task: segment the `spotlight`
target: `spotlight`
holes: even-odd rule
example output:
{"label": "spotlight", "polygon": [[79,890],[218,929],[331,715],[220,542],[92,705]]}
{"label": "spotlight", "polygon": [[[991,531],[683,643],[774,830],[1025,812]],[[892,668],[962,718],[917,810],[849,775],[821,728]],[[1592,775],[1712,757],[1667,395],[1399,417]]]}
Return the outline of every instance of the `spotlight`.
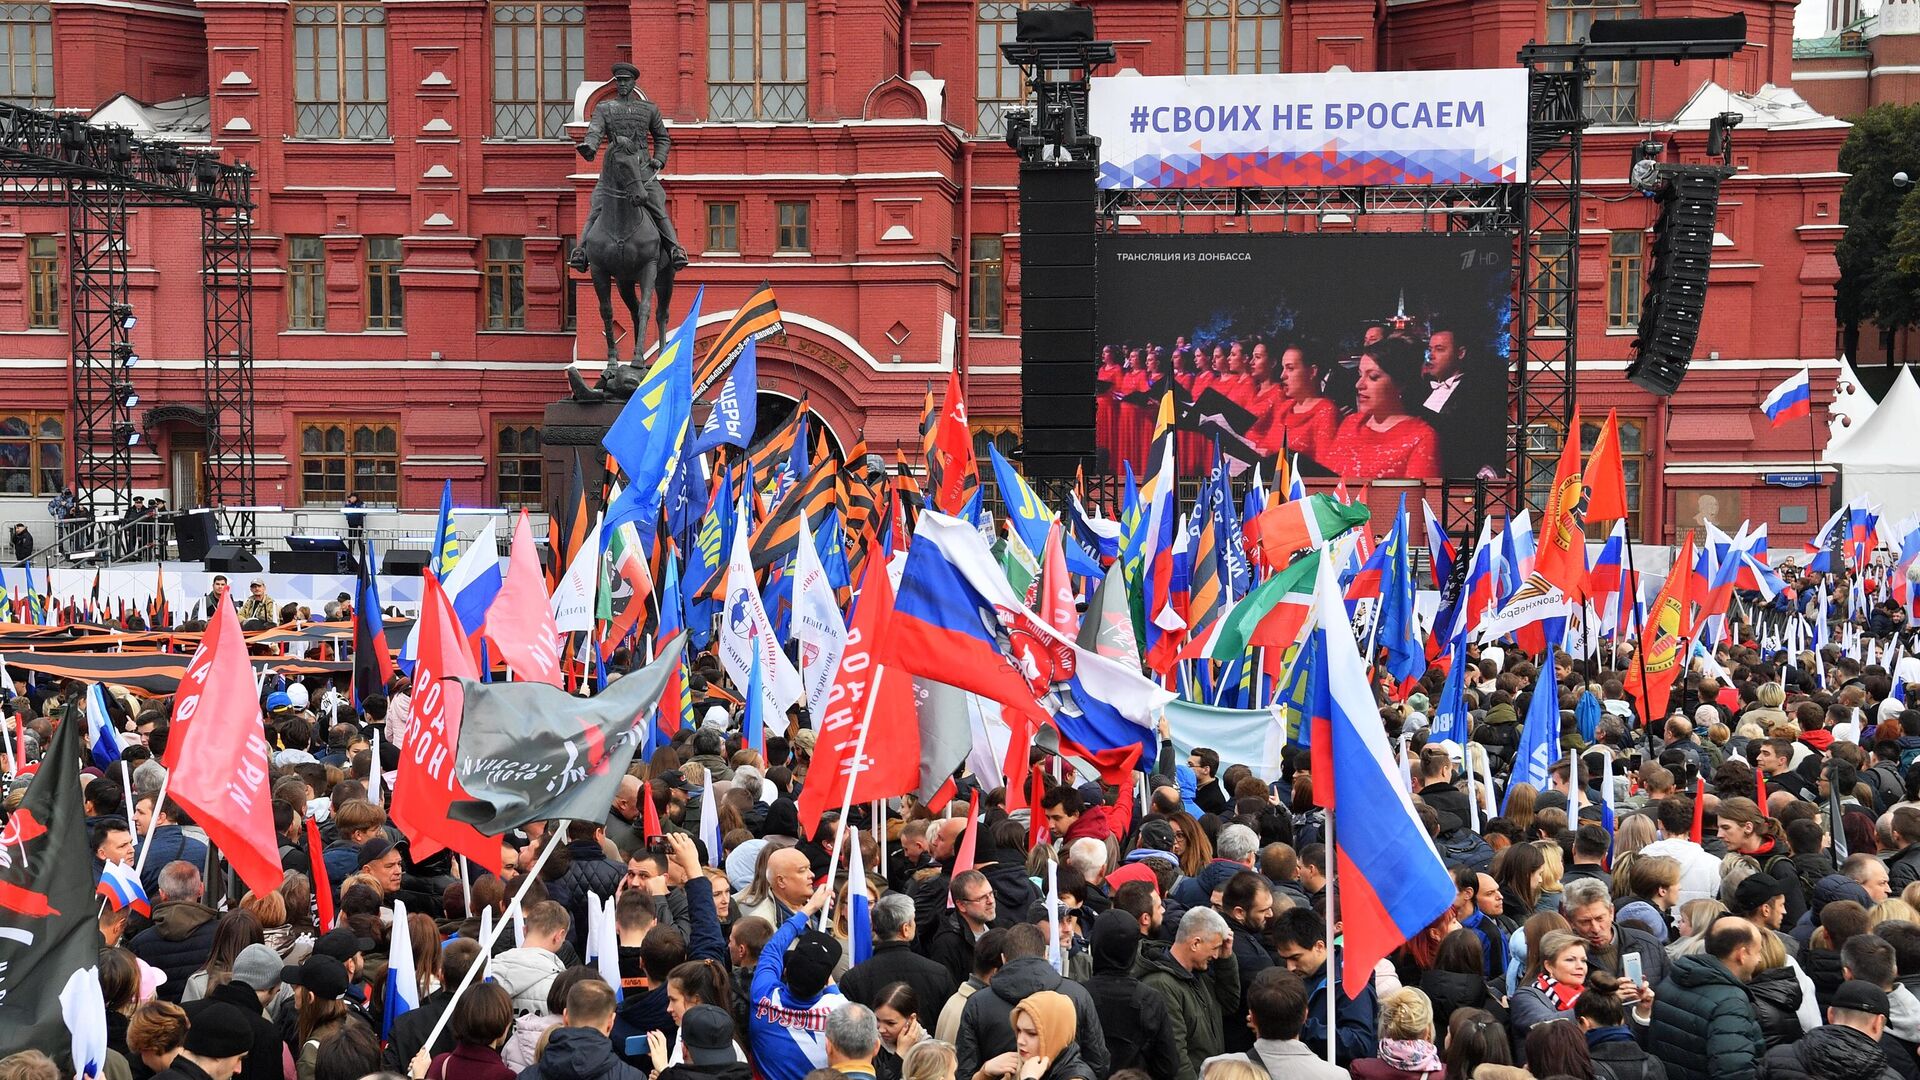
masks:
{"label": "spotlight", "polygon": [[1891,181],[1896,188],[1905,189],[1909,188],[1913,186],[1913,181],[1906,171],[1897,171],[1892,176]]}
{"label": "spotlight", "polygon": [[115,163],[124,164],[131,162],[134,154],[132,137],[129,131],[123,128],[114,128],[111,132],[111,141],[110,156]]}
{"label": "spotlight", "polygon": [[116,303],[111,305],[109,310],[112,317],[117,320],[121,329],[130,330],[134,328],[137,322],[137,318],[131,305],[123,303]]}
{"label": "spotlight", "polygon": [[140,441],[141,435],[137,428],[130,422],[122,422],[114,425],[113,430],[113,444],[117,447],[121,446],[130,447],[137,445]]}
{"label": "spotlight", "polygon": [[140,363],[140,357],[134,351],[130,343],[115,343],[112,347],[112,354],[115,361],[122,366],[130,368]]}
{"label": "spotlight", "polygon": [[210,153],[196,154],[193,163],[193,173],[196,181],[203,186],[209,186],[217,182],[220,176],[220,164],[217,157]]}
{"label": "spotlight", "polygon": [[140,398],[132,383],[113,383],[112,388],[112,393],[116,402],[129,409],[139,406]]}
{"label": "spotlight", "polygon": [[70,153],[76,153],[87,148],[89,137],[87,125],[79,119],[70,117],[60,120],[60,136],[63,148]]}

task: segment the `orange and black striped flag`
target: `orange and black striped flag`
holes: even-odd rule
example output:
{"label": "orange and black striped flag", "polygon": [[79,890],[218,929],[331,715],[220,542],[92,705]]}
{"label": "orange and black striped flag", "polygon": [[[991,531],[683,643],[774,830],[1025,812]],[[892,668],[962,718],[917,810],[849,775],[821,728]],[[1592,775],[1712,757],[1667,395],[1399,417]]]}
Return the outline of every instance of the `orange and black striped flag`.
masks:
{"label": "orange and black striped flag", "polygon": [[582,465],[577,450],[574,455],[570,489],[562,500],[557,500],[549,527],[549,546],[553,560],[546,576],[548,591],[552,592],[572,562],[574,556],[586,542],[590,524],[590,514],[587,505]]}
{"label": "orange and black striped flag", "polygon": [[808,411],[808,399],[804,394],[790,417],[761,444],[750,451],[747,456],[753,488],[757,490],[771,482],[776,470],[790,458],[802,418]]}
{"label": "orange and black striped flag", "polygon": [[859,538],[865,531],[874,527],[879,511],[879,504],[857,465],[845,473],[845,504],[842,509],[842,518],[849,536]]}
{"label": "orange and black striped flag", "polygon": [[693,396],[695,400],[722,378],[750,341],[755,341],[783,331],[782,315],[772,287],[764,280],[757,290],[740,305],[728,325],[701,360],[695,374]]}
{"label": "orange and black striped flag", "polygon": [[939,411],[930,380],[927,385],[924,403],[918,426],[920,439],[921,459],[926,470],[929,490],[939,490],[941,473],[940,461],[934,451],[934,444],[938,429]]}
{"label": "orange and black striped flag", "polygon": [[801,516],[804,512],[810,530],[817,533],[825,516],[836,506],[838,470],[823,462],[814,467],[805,481],[787,494],[752,535],[750,546],[753,567],[758,570],[794,553],[797,548]]}

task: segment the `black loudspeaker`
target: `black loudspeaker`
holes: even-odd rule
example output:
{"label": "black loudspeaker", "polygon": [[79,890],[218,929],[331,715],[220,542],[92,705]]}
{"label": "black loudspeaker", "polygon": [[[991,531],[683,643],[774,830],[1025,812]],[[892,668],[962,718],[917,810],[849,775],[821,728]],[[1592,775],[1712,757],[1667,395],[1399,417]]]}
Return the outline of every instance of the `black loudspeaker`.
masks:
{"label": "black loudspeaker", "polygon": [[323,550],[274,550],[269,553],[271,571],[276,574],[328,575],[350,574],[354,572],[354,565],[349,557],[339,552]]}
{"label": "black loudspeaker", "polygon": [[1096,214],[1095,166],[1094,162],[1022,163],[1020,177],[1023,471],[1030,479],[1071,478],[1079,466],[1091,464],[1095,450],[1096,284]]}
{"label": "black loudspeaker", "polygon": [[1691,362],[1704,310],[1717,214],[1718,192],[1728,169],[1717,166],[1662,166],[1660,172],[1666,183],[1660,194],[1660,211],[1654,227],[1647,284],[1635,346],[1636,355],[1627,372],[1629,380],[1657,395],[1668,396],[1677,390]]}
{"label": "black loudspeaker", "polygon": [[390,548],[382,558],[381,573],[386,575],[415,577],[421,576],[431,560],[431,553],[428,549]]}
{"label": "black loudspeaker", "polygon": [[184,562],[195,562],[204,560],[216,542],[217,522],[213,510],[197,509],[180,514],[174,521],[174,534],[180,560]]}
{"label": "black loudspeaker", "polygon": [[1091,42],[1094,36],[1094,20],[1091,8],[1076,6],[1058,10],[1020,10],[1016,16],[1016,41],[1026,43],[1069,42]]}
{"label": "black loudspeaker", "polygon": [[1711,43],[1721,43],[1735,50],[1746,44],[1747,22],[1744,13],[1721,17],[1596,19],[1588,30],[1588,41],[1594,44],[1655,44],[1671,42],[1686,42],[1697,47]]}
{"label": "black loudspeaker", "polygon": [[259,573],[263,568],[257,557],[237,545],[217,544],[208,549],[204,559],[205,569],[210,572],[232,574],[248,574]]}

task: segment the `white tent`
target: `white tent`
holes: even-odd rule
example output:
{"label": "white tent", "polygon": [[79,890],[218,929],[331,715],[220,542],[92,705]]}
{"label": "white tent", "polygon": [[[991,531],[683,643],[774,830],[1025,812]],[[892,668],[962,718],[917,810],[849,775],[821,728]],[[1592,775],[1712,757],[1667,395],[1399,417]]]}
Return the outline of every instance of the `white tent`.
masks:
{"label": "white tent", "polygon": [[1877,403],[1864,388],[1849,359],[1842,357],[1836,379],[1834,396],[1828,410],[1828,425],[1830,434],[1828,449],[1830,454],[1847,440],[1866,423],[1877,407]]}
{"label": "white tent", "polygon": [[1920,430],[1920,385],[1909,368],[1903,367],[1886,395],[1864,421],[1856,421],[1848,438],[1826,449],[1822,460],[1841,469],[1846,497],[1856,504],[1878,504],[1883,520],[1895,520],[1920,510],[1920,454],[1916,454],[1914,433]]}

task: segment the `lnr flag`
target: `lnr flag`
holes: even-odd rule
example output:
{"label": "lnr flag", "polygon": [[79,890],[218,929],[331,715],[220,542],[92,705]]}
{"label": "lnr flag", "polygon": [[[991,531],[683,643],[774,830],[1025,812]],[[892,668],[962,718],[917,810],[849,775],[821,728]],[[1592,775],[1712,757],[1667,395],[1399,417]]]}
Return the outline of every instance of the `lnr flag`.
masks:
{"label": "lnr flag", "polygon": [[75,972],[94,965],[102,943],[94,916],[98,908],[88,859],[73,854],[88,849],[79,767],[82,723],[62,723],[23,801],[0,831],[0,1058],[24,1049],[38,1049],[57,1059],[65,1058],[69,1041],[58,995]]}

